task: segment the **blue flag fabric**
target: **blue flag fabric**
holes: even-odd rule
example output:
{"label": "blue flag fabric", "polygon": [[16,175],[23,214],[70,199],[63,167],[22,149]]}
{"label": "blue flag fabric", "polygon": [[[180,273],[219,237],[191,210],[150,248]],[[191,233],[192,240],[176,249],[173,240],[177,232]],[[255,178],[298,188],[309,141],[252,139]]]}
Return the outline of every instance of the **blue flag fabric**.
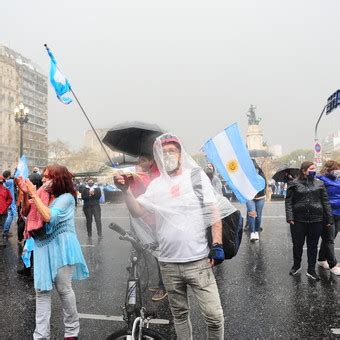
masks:
{"label": "blue flag fabric", "polygon": [[236,123],[231,125],[219,134],[205,143],[203,148],[209,160],[215,167],[227,183],[236,196],[240,203],[245,203],[249,200],[253,199],[258,192],[264,189],[265,185],[264,179],[259,175],[257,173],[246,146],[241,137],[238,126]]}
{"label": "blue flag fabric", "polygon": [[21,176],[22,177],[25,179],[27,179],[29,174],[28,163],[27,164],[27,159],[25,155],[23,155],[20,159],[14,174],[15,179],[16,178]]}
{"label": "blue flag fabric", "polygon": [[27,268],[31,267],[31,256],[32,252],[34,249],[34,244],[35,246],[34,239],[31,237],[25,241],[25,245],[23,251],[22,256],[21,256],[25,266]]}
{"label": "blue flag fabric", "polygon": [[68,80],[60,71],[57,66],[57,62],[53,54],[50,50],[51,49],[47,48],[47,51],[51,61],[50,70],[50,81],[55,90],[57,96],[60,101],[65,104],[70,104],[73,100],[69,97],[65,95],[70,92],[71,88],[70,84]]}

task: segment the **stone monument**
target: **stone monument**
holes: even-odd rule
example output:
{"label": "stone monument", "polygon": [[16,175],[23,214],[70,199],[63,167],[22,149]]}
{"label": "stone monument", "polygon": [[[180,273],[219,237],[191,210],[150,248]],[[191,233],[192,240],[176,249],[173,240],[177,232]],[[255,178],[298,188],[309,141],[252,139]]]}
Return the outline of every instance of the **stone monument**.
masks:
{"label": "stone monument", "polygon": [[250,151],[254,150],[259,151],[265,151],[267,148],[264,143],[263,140],[263,133],[259,125],[261,120],[261,118],[257,116],[256,117],[255,109],[257,108],[252,105],[251,105],[247,113],[248,121],[248,125],[246,137],[246,141],[249,152]]}

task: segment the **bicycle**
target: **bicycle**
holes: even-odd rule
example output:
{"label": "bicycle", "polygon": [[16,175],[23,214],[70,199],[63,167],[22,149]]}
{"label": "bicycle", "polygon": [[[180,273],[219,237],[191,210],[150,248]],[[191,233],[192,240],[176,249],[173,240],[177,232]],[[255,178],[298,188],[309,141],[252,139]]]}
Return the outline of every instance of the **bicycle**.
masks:
{"label": "bicycle", "polygon": [[120,235],[120,239],[131,243],[133,250],[130,257],[130,266],[127,268],[128,274],[127,286],[125,298],[125,303],[122,308],[123,312],[123,319],[126,323],[127,327],[119,330],[107,337],[107,340],[112,340],[117,339],[124,340],[165,340],[166,338],[162,335],[149,327],[151,320],[156,318],[156,313],[148,313],[143,305],[141,284],[139,274],[139,266],[140,260],[145,252],[149,249],[149,246],[144,246],[130,233],[126,231],[118,225],[112,222],[108,227]]}

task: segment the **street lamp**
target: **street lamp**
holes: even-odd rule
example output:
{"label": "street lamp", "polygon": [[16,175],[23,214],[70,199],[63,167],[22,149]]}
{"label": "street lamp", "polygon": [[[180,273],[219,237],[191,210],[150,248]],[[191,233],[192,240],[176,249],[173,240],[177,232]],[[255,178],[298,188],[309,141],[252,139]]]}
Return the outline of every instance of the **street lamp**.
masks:
{"label": "street lamp", "polygon": [[302,164],[305,159],[305,156],[304,155],[300,155],[299,154],[298,159],[300,163],[300,166]]}
{"label": "street lamp", "polygon": [[293,167],[294,164],[296,164],[296,160],[293,159],[289,161],[289,166],[292,167]]}
{"label": "street lamp", "polygon": [[28,116],[29,110],[27,107],[26,108],[22,102],[18,107],[16,107],[14,111],[15,115],[15,121],[19,123],[20,125],[20,158],[23,154],[23,125],[28,122]]}
{"label": "street lamp", "polygon": [[319,169],[322,164],[322,157],[321,146],[319,142],[317,132],[320,121],[325,111],[327,116],[328,115],[340,105],[340,90],[336,90],[327,100],[327,104],[324,106],[322,111],[316,123],[315,127],[314,148],[314,161]]}

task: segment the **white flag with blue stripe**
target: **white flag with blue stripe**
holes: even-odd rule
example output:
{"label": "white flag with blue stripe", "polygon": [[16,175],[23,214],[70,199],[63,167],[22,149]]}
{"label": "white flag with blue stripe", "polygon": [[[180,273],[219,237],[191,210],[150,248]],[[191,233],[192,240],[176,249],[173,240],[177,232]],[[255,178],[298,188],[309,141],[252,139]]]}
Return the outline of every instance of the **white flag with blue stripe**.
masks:
{"label": "white flag with blue stripe", "polygon": [[257,173],[246,146],[241,137],[238,125],[235,123],[228,127],[222,132],[213,138],[208,140],[204,145],[203,148],[209,160],[215,167],[225,180],[240,202],[244,203],[249,200],[253,199],[258,192],[264,189],[265,185],[265,180],[259,175]]}
{"label": "white flag with blue stripe", "polygon": [[58,68],[56,60],[53,54],[47,46],[46,48],[51,61],[50,70],[50,81],[55,90],[57,96],[60,101],[65,104],[70,104],[73,100],[65,94],[69,93],[71,91],[71,87],[69,82],[67,78],[62,74]]}

